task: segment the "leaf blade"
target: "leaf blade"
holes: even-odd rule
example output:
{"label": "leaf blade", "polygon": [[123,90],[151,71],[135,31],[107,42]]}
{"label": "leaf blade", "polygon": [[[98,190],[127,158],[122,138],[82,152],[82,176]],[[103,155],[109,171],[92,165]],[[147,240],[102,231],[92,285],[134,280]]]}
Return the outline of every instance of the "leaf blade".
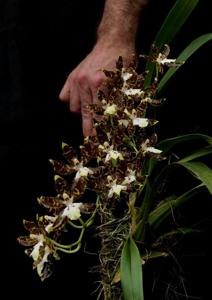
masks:
{"label": "leaf blade", "polygon": [[180,30],[192,12],[196,6],[198,4],[199,0],[178,0],[174,5],[165,19],[159,31],[156,36],[155,40],[157,47],[161,47],[165,44],[169,44]]}
{"label": "leaf blade", "polygon": [[[157,144],[157,148],[158,148],[163,151],[163,155],[165,155],[173,148],[179,144],[184,143],[191,141],[206,140],[204,141],[210,145],[212,145],[212,137],[211,137],[207,135],[195,133],[196,134],[188,134],[166,139],[162,141]],[[152,172],[157,162],[155,159],[150,158],[148,164],[149,164],[148,169],[148,174],[150,175]]]}
{"label": "leaf blade", "polygon": [[188,170],[198,179],[202,182],[211,194],[212,194],[212,169],[210,168],[205,164],[201,162],[180,162],[180,161],[176,163],[184,167]]}
{"label": "leaf blade", "polygon": [[212,153],[212,147],[210,146],[208,147],[206,147],[194,152],[191,154],[181,159],[180,158],[180,163],[188,162],[198,158],[206,156]]}
{"label": "leaf blade", "polygon": [[154,209],[149,215],[148,223],[153,231],[157,229],[165,220],[167,218],[172,214],[174,210],[183,204],[197,194],[202,191],[203,185],[204,184],[201,184],[191,189],[173,200],[167,201],[163,203]]}
{"label": "leaf blade", "polygon": [[144,300],[143,288],[142,267],[140,262],[141,260],[139,252],[137,247],[133,239],[130,236],[126,242],[123,248],[121,259],[121,283],[123,292],[124,300]]}
{"label": "leaf blade", "polygon": [[193,134],[188,134],[166,139],[158,143],[157,146],[158,147],[164,152],[166,153],[172,149],[175,146],[181,143],[187,142],[187,141],[204,140],[210,145],[212,145],[212,137],[202,134],[195,133]]}
{"label": "leaf blade", "polygon": [[[155,38],[155,44],[160,52],[162,46],[165,44],[170,44],[176,35],[180,30],[192,12],[196,6],[198,4],[199,0],[177,0],[165,19],[162,25]],[[155,67],[153,63],[149,61],[147,64],[146,68],[149,72],[146,77],[145,83],[145,87],[149,86],[151,82],[154,73]]]}

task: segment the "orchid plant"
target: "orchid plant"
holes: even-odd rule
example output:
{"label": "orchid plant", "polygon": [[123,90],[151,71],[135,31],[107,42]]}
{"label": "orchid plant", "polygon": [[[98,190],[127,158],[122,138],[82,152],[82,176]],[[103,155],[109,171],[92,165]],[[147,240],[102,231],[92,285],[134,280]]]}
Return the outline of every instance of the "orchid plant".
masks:
{"label": "orchid plant", "polygon": [[[174,73],[194,51],[212,38],[212,34],[204,35],[196,40],[176,59],[167,58],[171,49],[167,44],[176,33],[176,28],[166,36],[163,30],[181,14],[181,25],[194,8],[198,1],[186,1],[178,0],[164,23],[160,32],[148,56],[143,56],[147,61],[147,69],[141,74],[137,74],[137,65],[134,60],[128,67],[124,67],[121,56],[117,61],[114,71],[104,70],[107,80],[105,84],[104,92],[100,90],[98,94],[98,102],[91,105],[90,109],[93,116],[94,127],[96,132],[95,136],[85,138],[83,144],[77,150],[66,144],[62,143],[63,161],[50,160],[55,172],[55,196],[42,196],[38,198],[39,204],[45,207],[48,212],[44,215],[37,215],[36,221],[24,221],[24,227],[30,234],[18,238],[19,243],[27,247],[26,253],[33,259],[33,267],[43,281],[52,274],[52,263],[60,258],[60,252],[72,254],[80,250],[85,232],[95,221],[98,214],[98,221],[96,227],[101,244],[99,251],[99,264],[98,269],[100,280],[98,299],[111,300],[123,299],[128,300],[144,300],[143,279],[142,271],[149,259],[157,257],[165,257],[169,255],[168,248],[173,245],[176,241],[173,237],[180,233],[188,232],[187,228],[176,228],[166,232],[160,231],[160,227],[173,214],[174,210],[196,194],[207,189],[212,195],[212,170],[204,163],[196,160],[212,153],[212,137],[200,134],[192,134],[173,138],[158,142],[155,128],[158,122],[151,114],[150,107],[159,107],[165,100],[158,95],[161,90]],[[158,192],[162,183],[178,166],[183,167],[200,182],[179,195]],[[173,155],[174,147],[179,144],[185,143],[190,140],[204,140],[205,146],[184,157]],[[64,233],[74,231],[69,244],[63,242]]]}

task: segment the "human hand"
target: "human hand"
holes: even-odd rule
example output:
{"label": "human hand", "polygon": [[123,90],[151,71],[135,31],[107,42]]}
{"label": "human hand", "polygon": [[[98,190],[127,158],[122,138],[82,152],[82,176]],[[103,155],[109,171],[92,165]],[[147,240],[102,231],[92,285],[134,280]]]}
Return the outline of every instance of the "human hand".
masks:
{"label": "human hand", "polygon": [[115,68],[115,64],[119,56],[122,56],[124,65],[128,65],[130,59],[134,55],[135,51],[132,47],[126,46],[118,46],[114,43],[113,45],[106,43],[100,43],[96,44],[92,51],[88,55],[69,75],[61,91],[59,96],[62,101],[69,103],[70,111],[76,113],[81,113],[82,117],[82,121],[83,133],[84,136],[90,136],[94,134],[93,124],[92,117],[89,106],[91,104],[97,102],[97,93],[98,89],[105,83],[106,77],[102,70],[104,69],[111,70]]}

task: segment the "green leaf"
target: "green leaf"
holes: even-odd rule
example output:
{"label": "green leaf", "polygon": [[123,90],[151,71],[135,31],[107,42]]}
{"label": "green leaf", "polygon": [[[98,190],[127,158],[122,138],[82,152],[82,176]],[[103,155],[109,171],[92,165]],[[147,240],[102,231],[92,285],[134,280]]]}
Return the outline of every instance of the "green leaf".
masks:
{"label": "green leaf", "polygon": [[132,232],[136,226],[137,212],[137,208],[135,207],[135,203],[137,199],[137,192],[132,192],[134,193],[130,193],[129,198],[129,202],[128,207],[129,205],[129,211],[131,216],[131,220]]}
{"label": "green leaf", "polygon": [[211,194],[212,194],[212,169],[210,168],[205,164],[201,162],[186,162],[178,161],[177,164],[181,165],[191,172],[191,173],[205,185]]}
{"label": "green leaf", "polygon": [[123,292],[124,300],[144,300],[143,289],[142,267],[141,262],[140,254],[138,249],[133,239],[130,236],[126,242],[123,249],[121,259],[121,283]]}
{"label": "green leaf", "polygon": [[[154,42],[160,52],[162,46],[165,44],[170,44],[176,35],[180,30],[198,3],[200,1],[196,0],[177,0],[176,2],[165,19],[158,33],[157,34]],[[146,77],[145,83],[145,87],[150,85],[153,75],[155,67],[153,63],[152,62],[148,62],[146,68],[149,72]]]}
{"label": "green leaf", "polygon": [[[189,228],[180,227],[175,230],[163,234],[156,239],[152,245],[153,247],[157,247],[162,245],[166,245],[166,249],[171,248],[175,246],[179,243],[183,236],[188,235],[194,234],[198,234],[203,233],[204,230]],[[168,253],[167,254],[168,256]]]}
{"label": "green leaf", "polygon": [[[169,254],[167,252],[163,251],[153,251],[146,253],[140,256],[140,261],[141,267],[142,269],[142,264],[145,260],[148,261],[149,259],[153,259],[163,257],[167,257]],[[112,284],[116,284],[121,281],[121,276],[120,269],[118,269],[113,279]]]}
{"label": "green leaf", "polygon": [[[209,135],[200,134],[196,133],[198,134],[188,134],[179,136],[172,138],[166,139],[162,141],[157,144],[157,148],[162,150],[164,152],[161,154],[165,155],[173,148],[179,144],[185,143],[190,141],[194,141],[203,140],[210,145],[212,145],[212,137],[208,136]],[[148,175],[150,175],[152,171],[157,163],[158,162],[154,159],[150,158],[148,162],[148,168],[149,166]]]}
{"label": "green leaf", "polygon": [[199,229],[190,228],[181,227],[177,228],[177,229],[164,234],[161,237],[160,235],[160,239],[167,239],[171,238],[176,235],[181,235],[194,234],[198,234],[203,232],[203,230]]}
{"label": "green leaf", "polygon": [[180,163],[184,162],[188,162],[198,158],[206,156],[212,153],[212,146],[208,146],[210,147],[206,147],[192,153],[192,154],[185,157],[180,160]]}
{"label": "green leaf", "polygon": [[148,261],[149,259],[153,259],[163,257],[167,257],[169,254],[167,252],[163,251],[164,252],[160,251],[151,251],[151,252],[146,254],[140,257],[143,258],[141,259]]}
{"label": "green leaf", "polygon": [[180,206],[197,194],[203,190],[203,184],[200,184],[178,197],[174,200],[166,201],[161,201],[161,205],[158,205],[149,215],[149,217],[148,222],[150,226],[152,231],[156,230],[166,219],[168,217],[172,214],[173,214],[174,209],[178,208]]}
{"label": "green leaf", "polygon": [[[178,57],[177,60],[178,62],[185,61],[202,46],[209,41],[212,40],[212,33],[208,33],[201,36],[196,39],[187,47],[184,50]],[[171,78],[182,65],[181,65],[177,68],[170,68],[165,74],[160,81],[158,88],[158,92],[160,92]]]}
{"label": "green leaf", "polygon": [[180,30],[194,9],[198,3],[200,1],[196,0],[178,0],[174,5],[167,16],[162,25],[159,31],[156,36],[155,41],[156,45],[160,48],[161,47],[165,44],[170,44],[176,35]]}
{"label": "green leaf", "polygon": [[188,134],[179,136],[172,138],[166,139],[162,141],[157,144],[157,147],[163,151],[163,153],[167,153],[169,151],[175,146],[182,143],[190,141],[201,140],[201,139],[206,141],[208,144],[212,145],[212,137],[208,136],[209,135],[200,134],[196,133],[198,134]]}
{"label": "green leaf", "polygon": [[147,179],[146,177],[145,184],[145,188],[144,197],[140,208],[137,215],[137,224],[135,228],[134,236],[136,241],[142,241],[145,235],[146,224],[148,219],[149,212],[151,208],[153,197],[151,197],[152,193],[154,193],[154,192],[151,188],[148,177]]}

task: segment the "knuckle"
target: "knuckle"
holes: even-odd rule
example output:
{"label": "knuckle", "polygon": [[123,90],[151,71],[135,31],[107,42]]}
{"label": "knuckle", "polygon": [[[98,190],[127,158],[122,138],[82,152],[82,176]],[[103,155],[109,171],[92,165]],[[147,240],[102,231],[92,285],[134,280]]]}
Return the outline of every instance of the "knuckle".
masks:
{"label": "knuckle", "polygon": [[90,105],[88,103],[84,103],[81,107],[81,110],[83,117],[88,118],[90,118],[91,114]]}
{"label": "knuckle", "polygon": [[98,88],[103,84],[105,79],[102,75],[103,74],[97,74],[99,75],[95,75],[92,79],[92,84],[94,88]]}
{"label": "knuckle", "polygon": [[78,82],[80,85],[84,85],[86,83],[87,79],[87,74],[83,73],[79,73],[81,74],[78,74],[77,78],[76,78]]}

